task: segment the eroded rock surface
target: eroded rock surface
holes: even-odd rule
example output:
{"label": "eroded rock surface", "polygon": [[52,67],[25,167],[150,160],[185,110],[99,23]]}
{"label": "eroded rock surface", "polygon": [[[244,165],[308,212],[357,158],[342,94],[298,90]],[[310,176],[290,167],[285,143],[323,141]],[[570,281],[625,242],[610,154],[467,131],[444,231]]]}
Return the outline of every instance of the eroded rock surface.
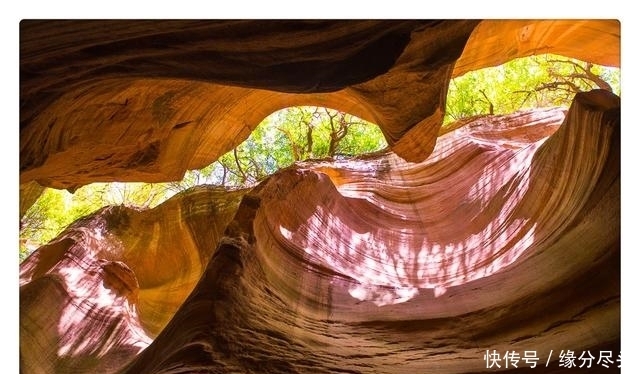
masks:
{"label": "eroded rock surface", "polygon": [[[203,168],[243,141],[266,116],[279,109],[297,105],[320,105],[342,110],[378,124],[395,153],[410,161],[422,161],[432,152],[444,114],[446,91],[452,71],[457,74],[536,53],[562,52],[571,57],[586,57],[582,51],[599,51],[595,56],[619,56],[619,23],[615,21],[521,21],[517,22],[477,21],[281,21],[229,22],[193,21],[26,21],[21,22],[20,78],[20,183],[36,180],[42,185],[70,189],[96,181],[168,181],[181,179],[185,170]],[[599,60],[614,65],[619,61],[604,57]]]}
{"label": "eroded rock surface", "polygon": [[[619,100],[605,91],[597,91],[579,96],[565,118],[562,110],[544,110],[479,119],[440,138],[432,155],[422,163],[410,164],[391,153],[356,160],[300,164],[276,174],[251,191],[223,194],[202,188],[179,196],[149,212],[110,208],[76,224],[54,242],[39,250],[22,264],[22,356],[25,372],[65,359],[64,370],[147,372],[375,372],[422,372],[438,366],[440,372],[481,372],[485,350],[535,350],[544,356],[552,349],[619,349]],[[48,355],[34,354],[32,342],[44,336],[52,342]],[[54,287],[63,296],[39,297],[36,293]],[[109,362],[110,353],[119,352],[117,363],[131,362],[125,369]],[[225,206],[231,197],[245,194],[241,205]],[[77,318],[77,331],[64,326]],[[99,329],[114,325],[111,335]],[[65,344],[86,349],[65,350]]]}
{"label": "eroded rock surface", "polygon": [[150,343],[168,322],[198,281],[226,227],[235,214],[241,194],[212,188],[197,187],[151,210],[138,211],[123,207],[108,207],[89,217],[76,222],[51,243],[40,248],[21,264],[20,273],[21,297],[21,359],[23,372],[115,372]]}
{"label": "eroded rock surface", "polygon": [[[555,353],[548,368],[536,367],[539,372],[564,372],[557,361],[560,350],[589,351],[611,350],[615,361],[620,348],[620,98],[601,89],[578,95],[569,111],[546,109],[478,119],[438,137],[445,86],[459,56],[478,47],[479,38],[492,25],[476,21],[320,22],[298,23],[206,22],[65,22],[55,23],[24,21],[21,28],[21,181],[70,189],[97,180],[153,181],[171,179],[188,168],[204,166],[241,141],[264,116],[283,106],[304,104],[327,105],[379,122],[395,151],[349,160],[299,163],[270,177],[252,190],[233,191],[201,186],[178,195],[152,210],[140,211],[112,206],[77,222],[20,264],[20,364],[23,373],[361,373],[486,372],[485,351],[536,351],[542,367],[551,350]],[[529,35],[558,43],[551,51],[572,51],[572,44],[601,29],[615,33],[615,21],[585,21],[566,23],[553,22],[557,39],[539,30]],[[378,53],[389,56],[362,69],[362,65]],[[512,31],[525,26],[517,22],[502,27]],[[262,39],[246,30],[263,27]],[[38,39],[51,33],[46,49]],[[265,53],[278,46],[283,55]],[[543,20],[525,24],[543,28]],[[602,45],[614,55],[616,45]],[[521,363],[515,371],[531,371]]]}

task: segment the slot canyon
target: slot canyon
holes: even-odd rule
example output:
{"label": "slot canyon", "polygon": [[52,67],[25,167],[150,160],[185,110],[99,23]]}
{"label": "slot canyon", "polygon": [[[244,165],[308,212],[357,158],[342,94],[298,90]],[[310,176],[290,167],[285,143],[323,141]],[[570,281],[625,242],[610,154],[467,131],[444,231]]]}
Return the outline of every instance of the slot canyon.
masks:
{"label": "slot canyon", "polygon": [[[20,23],[20,94],[19,171],[21,215],[36,200],[44,187],[73,190],[94,182],[160,182],[180,180],[186,171],[205,167],[244,141],[265,117],[282,108],[306,105],[324,106],[350,113],[378,125],[390,147],[382,151],[352,158],[307,160],[277,172],[247,190],[204,185],[187,190],[148,210],[112,205],[77,221],[20,263],[19,362],[21,373],[458,373],[504,372],[561,373],[574,371],[560,365],[560,351],[589,352],[596,357],[585,372],[619,373],[620,335],[620,97],[602,88],[576,94],[569,108],[541,108],[500,115],[478,116],[446,128],[442,127],[449,80],[480,68],[496,66],[519,57],[550,53],[608,66],[620,66],[620,22],[611,20],[25,20]],[[498,366],[488,366],[492,351],[502,356]],[[607,368],[600,360],[600,352],[613,353]],[[530,352],[536,353],[537,367],[528,366]],[[519,361],[504,358],[509,351],[518,353]]]}

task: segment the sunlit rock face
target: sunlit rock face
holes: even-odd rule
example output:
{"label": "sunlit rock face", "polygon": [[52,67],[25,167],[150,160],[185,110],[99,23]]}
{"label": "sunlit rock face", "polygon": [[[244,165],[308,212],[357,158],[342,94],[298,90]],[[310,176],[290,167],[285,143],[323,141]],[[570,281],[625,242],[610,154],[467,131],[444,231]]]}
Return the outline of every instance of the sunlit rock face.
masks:
{"label": "sunlit rock face", "polygon": [[[483,21],[321,22],[272,24],[260,22],[167,22],[161,35],[158,23],[25,22],[21,26],[21,183],[36,180],[44,185],[73,188],[97,180],[155,181],[173,178],[187,168],[203,166],[242,140],[267,113],[282,106],[304,103],[333,106],[378,122],[396,151],[349,160],[304,162],[275,174],[251,190],[232,191],[203,186],[178,195],[154,209],[141,211],[112,206],[77,222],[20,264],[20,366],[23,373],[427,373],[488,372],[485,351],[536,351],[539,372],[559,372],[559,351],[612,351],[614,364],[603,372],[616,371],[620,340],[620,104],[618,96],[599,90],[577,95],[568,112],[553,108],[478,119],[438,137],[444,104],[441,99],[460,55],[478,49],[479,37],[493,26]],[[526,43],[539,36],[564,51],[593,33],[620,30],[616,22],[590,21],[554,22],[557,40],[540,30],[544,21],[504,25],[504,35],[533,26]],[[391,56],[361,69],[373,52]],[[502,370],[531,371],[521,360],[516,368],[501,363]],[[601,46],[615,56],[616,42]],[[38,38],[50,34],[46,49]],[[278,46],[283,55],[265,53]],[[289,77],[287,71],[297,69],[303,73]],[[477,67],[490,62],[478,58]]]}
{"label": "sunlit rock face", "polygon": [[21,367],[24,372],[115,372],[149,344],[168,322],[198,281],[225,228],[234,215],[242,193],[225,191],[216,188],[196,187],[152,210],[138,211],[123,207],[107,207],[92,216],[76,222],[51,243],[40,248],[20,265]]}
{"label": "sunlit rock face", "polygon": [[[422,163],[410,164],[389,153],[348,161],[303,163],[272,176],[250,192],[223,193],[202,188],[178,196],[153,210],[139,212],[112,207],[80,222],[26,260],[21,269],[21,357],[24,371],[151,372],[331,372],[335,371],[372,372],[425,371],[437,366],[441,372],[481,372],[485,349],[535,351],[548,356],[550,350],[561,347],[574,350],[619,349],[619,100],[605,91],[596,91],[580,96],[566,116],[562,110],[543,110],[480,119],[439,138],[433,154]],[[245,195],[242,204],[228,203]]]}
{"label": "sunlit rock face", "polygon": [[[301,183],[288,193],[287,207],[280,202],[264,210],[268,226],[279,226],[279,241],[287,240],[301,249],[306,259],[348,275],[359,282],[348,291],[355,299],[371,301],[378,306],[405,302],[418,295],[418,290],[433,289],[436,297],[445,293],[446,289],[494,274],[509,265],[534,243],[539,222],[530,219],[533,213],[522,202],[530,193],[537,197],[542,192],[532,180],[552,178],[545,169],[531,163],[539,147],[564,119],[564,113],[558,109],[523,113],[503,117],[483,118],[439,138],[432,156],[422,163],[407,163],[392,153],[370,159],[310,165],[310,169],[328,174],[330,178],[314,173],[307,184]],[[297,189],[306,187],[313,191],[319,187],[324,190],[321,194]],[[309,201],[309,196],[314,196],[318,199]]]}
{"label": "sunlit rock face", "polygon": [[618,66],[619,46],[620,25],[618,21],[456,21],[277,21],[24,21],[20,25],[20,183],[36,180],[42,185],[70,189],[96,181],[167,181],[181,179],[185,170],[204,167],[243,141],[266,116],[281,108],[298,105],[320,105],[342,110],[378,124],[394,151],[408,161],[422,161],[432,152],[444,114],[446,91],[450,75],[502,63],[514,58],[539,53],[553,52]]}

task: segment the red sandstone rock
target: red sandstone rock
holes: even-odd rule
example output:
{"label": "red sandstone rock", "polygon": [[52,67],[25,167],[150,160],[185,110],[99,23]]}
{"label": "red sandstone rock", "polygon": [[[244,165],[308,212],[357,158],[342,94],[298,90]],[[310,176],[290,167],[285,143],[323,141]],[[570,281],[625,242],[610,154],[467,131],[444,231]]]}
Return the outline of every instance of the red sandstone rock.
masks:
{"label": "red sandstone rock", "polygon": [[[615,64],[619,55],[619,23],[607,21],[482,21],[374,21],[252,22],[170,21],[26,21],[21,22],[21,78],[20,183],[36,180],[42,185],[70,189],[96,181],[165,181],[181,179],[185,170],[204,167],[244,140],[263,118],[282,107],[298,105],[323,105],[358,115],[379,125],[396,154],[410,161],[422,161],[431,153],[443,118],[447,84],[452,70],[457,74],[534,53],[557,52],[587,59],[597,50],[598,61]],[[525,28],[531,31],[526,42],[515,37]],[[488,49],[485,40],[492,41]]]}
{"label": "red sandstone rock", "polygon": [[[301,103],[333,106],[378,121],[399,154],[385,153],[347,161],[302,163],[273,175],[251,191],[225,191],[203,187],[181,194],[147,212],[112,206],[76,223],[21,264],[20,360],[23,373],[108,373],[349,372],[360,373],[484,372],[486,350],[535,350],[544,362],[553,348],[552,367],[557,368],[559,350],[614,350],[614,361],[620,349],[620,98],[601,90],[578,95],[568,113],[552,109],[481,118],[437,138],[444,86],[469,35],[468,51],[489,27],[484,22],[313,22],[297,30],[290,22],[266,27],[262,40],[246,33],[256,23],[167,22],[162,36],[156,23],[64,23],[28,22],[21,23],[21,182],[37,180],[45,185],[72,188],[95,180],[163,180],[177,176],[187,168],[202,166],[241,141],[270,110]],[[564,50],[599,28],[616,26],[606,21],[566,23],[553,22],[557,40],[538,30],[530,35],[558,41],[555,51]],[[264,52],[279,45],[290,62],[309,76],[308,55],[323,67],[337,65],[322,75],[297,80],[280,71],[278,59]],[[354,74],[373,46],[395,57]],[[241,80],[256,55],[263,69]],[[217,60],[221,55],[239,58],[236,68]],[[52,33],[47,49],[37,39]],[[211,60],[219,61],[209,70],[197,70]],[[284,42],[276,36],[299,30]],[[186,56],[194,57],[185,66],[176,63]],[[170,43],[181,43],[185,49],[173,50]],[[517,22],[503,27],[512,30],[522,26]]]}

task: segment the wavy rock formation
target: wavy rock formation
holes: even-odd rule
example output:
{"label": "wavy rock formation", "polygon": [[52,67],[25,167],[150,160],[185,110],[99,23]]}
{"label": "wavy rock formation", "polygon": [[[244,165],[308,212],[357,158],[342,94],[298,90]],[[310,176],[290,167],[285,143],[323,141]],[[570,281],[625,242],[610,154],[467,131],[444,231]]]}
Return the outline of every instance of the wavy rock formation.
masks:
{"label": "wavy rock formation", "polygon": [[198,281],[226,227],[233,217],[242,193],[199,187],[168,201],[154,209],[140,212],[124,207],[108,207],[90,217],[77,221],[55,240],[39,249],[21,264],[20,278],[21,290],[21,357],[30,359],[21,362],[23,372],[80,372],[84,371],[113,372],[130,360],[162,330]]}
{"label": "wavy rock formation", "polygon": [[[22,21],[21,26],[21,181],[71,189],[98,180],[160,181],[175,178],[189,168],[204,166],[243,140],[265,115],[280,107],[303,104],[328,105],[379,122],[394,151],[349,160],[304,162],[279,172],[249,191],[199,187],[178,195],[154,209],[141,211],[111,206],[77,222],[20,264],[20,366],[23,373],[466,373],[487,371],[486,351],[537,351],[539,372],[564,372],[558,357],[560,350],[612,352],[611,369],[593,362],[593,371],[616,372],[620,339],[620,100],[602,89],[576,95],[570,110],[545,109],[477,119],[438,137],[448,79],[453,72],[484,66],[532,52],[508,36],[529,30],[524,42],[541,46],[533,52],[581,50],[576,43],[602,31],[608,37],[589,39],[590,46],[601,46],[603,59],[618,54],[619,23],[606,21],[517,21],[381,21],[245,22],[171,21]],[[479,52],[488,30],[498,30],[486,49],[497,48],[495,53]],[[501,370],[531,371],[521,358],[516,367],[501,363]],[[25,200],[38,192],[37,186],[24,184]]]}
{"label": "wavy rock formation", "polygon": [[[21,22],[20,65],[20,183],[36,180],[42,185],[70,189],[96,181],[168,181],[181,179],[185,170],[205,167],[245,139],[264,117],[281,108],[298,105],[321,105],[345,111],[378,124],[396,153],[409,161],[422,161],[431,153],[443,118],[447,85],[452,71],[459,73],[508,61],[512,58],[546,52],[566,52],[569,57],[585,57],[583,51],[619,56],[620,27],[618,21],[529,21],[500,23],[500,32],[487,37],[496,21],[322,21],[258,21],[252,22],[170,21],[27,21]],[[518,35],[522,30],[537,30],[524,39]],[[614,65],[618,60],[602,59]],[[488,49],[485,40],[493,41]]]}

